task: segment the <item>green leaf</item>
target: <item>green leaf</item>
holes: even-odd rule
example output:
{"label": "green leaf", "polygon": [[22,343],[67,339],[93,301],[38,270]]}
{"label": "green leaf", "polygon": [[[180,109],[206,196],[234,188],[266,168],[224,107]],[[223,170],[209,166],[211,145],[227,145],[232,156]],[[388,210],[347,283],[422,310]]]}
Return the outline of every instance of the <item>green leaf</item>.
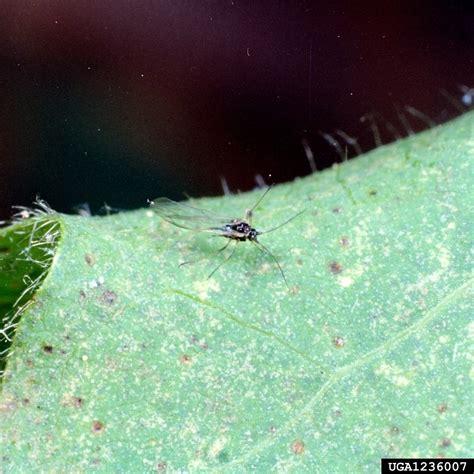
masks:
{"label": "green leaf", "polygon": [[[472,288],[470,252],[474,115],[469,113],[448,124],[380,148],[334,168],[273,189],[253,213],[256,229],[271,228],[306,207],[301,217],[260,239],[280,261],[291,289],[287,288],[274,261],[248,242],[239,243],[233,257],[210,278],[206,278],[225,256],[211,253],[223,245],[222,239],[175,228],[147,209],[102,218],[44,214],[0,231],[2,269],[0,293],[6,328],[15,313],[16,333],[9,351],[0,400],[1,460],[3,472],[157,472],[378,472],[380,457],[466,457],[472,455],[473,392],[470,343],[472,304],[468,294]],[[192,202],[219,215],[240,216],[257,201],[262,191]],[[31,259],[38,264],[26,268],[17,255],[32,256],[34,242],[46,252]],[[26,288],[27,303],[13,303]],[[34,237],[22,242],[18,230]],[[178,263],[208,257],[180,268]],[[24,275],[39,280],[34,289]],[[39,225],[46,233],[35,235]]]}

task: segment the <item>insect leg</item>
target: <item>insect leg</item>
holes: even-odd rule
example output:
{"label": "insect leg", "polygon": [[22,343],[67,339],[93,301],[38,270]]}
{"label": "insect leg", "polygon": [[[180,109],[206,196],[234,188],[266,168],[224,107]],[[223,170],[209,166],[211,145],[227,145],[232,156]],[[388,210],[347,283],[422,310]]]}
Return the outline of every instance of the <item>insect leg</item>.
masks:
{"label": "insect leg", "polygon": [[272,258],[277,265],[286,285],[288,289],[290,289],[286,278],[281,266],[276,258],[269,250],[269,249],[259,242],[253,241],[262,253],[267,254]]}
{"label": "insect leg", "polygon": [[208,257],[219,253],[225,250],[229,245],[231,241],[232,240],[228,240],[228,242],[221,248],[199,259],[192,260],[180,263],[179,265],[180,267],[185,265],[195,263],[208,258]]}
{"label": "insect leg", "polygon": [[[216,271],[232,257],[236,249],[238,242],[239,241],[235,241],[235,243],[234,247],[229,255],[212,271],[207,278],[211,278]],[[225,246],[227,247],[229,245],[230,241],[229,239],[229,243]]]}

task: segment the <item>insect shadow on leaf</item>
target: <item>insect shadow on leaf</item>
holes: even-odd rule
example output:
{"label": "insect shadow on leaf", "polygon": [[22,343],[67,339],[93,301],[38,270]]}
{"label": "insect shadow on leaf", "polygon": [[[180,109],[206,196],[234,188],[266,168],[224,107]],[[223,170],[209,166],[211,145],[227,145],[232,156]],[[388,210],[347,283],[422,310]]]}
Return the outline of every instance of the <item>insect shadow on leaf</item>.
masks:
{"label": "insect shadow on leaf", "polygon": [[[254,211],[260,204],[272,187],[270,185],[252,208],[246,211],[245,218],[241,219],[220,217],[209,211],[173,201],[167,198],[160,198],[149,202],[150,208],[164,220],[177,227],[195,232],[205,232],[228,239],[225,245],[203,258],[221,253],[227,249],[232,242],[236,243],[232,250],[207,277],[211,277],[234,255],[238,242],[248,241],[255,245],[261,252],[268,255],[277,265],[284,281],[289,289],[288,283],[280,263],[267,247],[258,240],[258,236],[272,232],[282,227],[303,213],[305,210],[299,212],[280,224],[267,230],[260,231],[252,227],[252,219]],[[202,259],[181,262],[180,266],[198,262]]]}

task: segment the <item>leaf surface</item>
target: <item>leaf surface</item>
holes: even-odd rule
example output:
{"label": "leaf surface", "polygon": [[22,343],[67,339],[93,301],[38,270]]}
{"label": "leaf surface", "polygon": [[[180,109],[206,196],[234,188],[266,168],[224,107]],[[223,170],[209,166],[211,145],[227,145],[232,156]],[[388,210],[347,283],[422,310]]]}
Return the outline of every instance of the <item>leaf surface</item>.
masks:
{"label": "leaf surface", "polygon": [[[280,261],[290,286],[288,291],[274,262],[247,242],[239,243],[232,258],[208,280],[207,276],[226,256],[212,253],[225,243],[221,238],[175,228],[148,209],[101,218],[55,215],[47,218],[60,224],[61,233],[49,272],[22,315],[8,358],[0,400],[1,468],[5,472],[69,471],[130,472],[378,472],[381,457],[451,457],[472,455],[472,350],[469,337],[472,332],[472,261],[470,256],[472,231],[472,160],[474,153],[474,116],[471,112],[448,124],[384,147],[328,170],[273,189],[254,212],[253,223],[257,229],[272,228],[306,207],[301,217],[260,239]],[[238,218],[258,200],[260,192],[194,201],[191,205]],[[2,239],[8,240],[13,228],[1,230]],[[180,261],[200,260],[180,268]]]}

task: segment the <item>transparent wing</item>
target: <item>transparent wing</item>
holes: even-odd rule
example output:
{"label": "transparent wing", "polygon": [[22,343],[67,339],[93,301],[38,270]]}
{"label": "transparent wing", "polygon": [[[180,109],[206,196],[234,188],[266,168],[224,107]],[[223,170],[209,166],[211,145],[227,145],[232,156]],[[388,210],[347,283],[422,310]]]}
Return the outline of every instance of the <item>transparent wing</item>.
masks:
{"label": "transparent wing", "polygon": [[233,218],[224,218],[209,211],[173,201],[167,198],[159,198],[150,202],[150,208],[164,220],[175,226],[189,230],[212,232],[221,235],[224,231],[223,226],[228,223],[232,222]]}

